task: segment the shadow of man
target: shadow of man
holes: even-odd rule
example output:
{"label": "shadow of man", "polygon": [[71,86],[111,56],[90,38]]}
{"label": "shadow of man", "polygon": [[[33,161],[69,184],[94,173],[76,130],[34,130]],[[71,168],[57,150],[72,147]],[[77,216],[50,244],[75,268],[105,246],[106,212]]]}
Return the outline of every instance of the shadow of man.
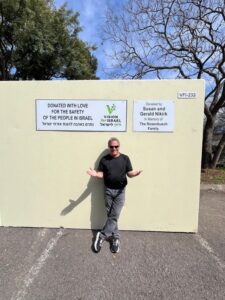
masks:
{"label": "shadow of man", "polygon": [[[69,200],[69,205],[64,208],[61,212],[60,214],[61,216],[65,216],[71,212],[74,209],[90,195],[91,195],[91,206],[90,223],[92,231],[93,237],[93,242],[96,234],[96,230],[101,230],[106,220],[106,213],[104,201],[104,185],[103,180],[100,180],[96,178],[90,177],[86,188],[82,193],[76,200],[70,199]],[[107,154],[108,154],[108,150],[106,148],[98,157],[94,165],[94,169],[97,169],[99,164],[100,159]]]}

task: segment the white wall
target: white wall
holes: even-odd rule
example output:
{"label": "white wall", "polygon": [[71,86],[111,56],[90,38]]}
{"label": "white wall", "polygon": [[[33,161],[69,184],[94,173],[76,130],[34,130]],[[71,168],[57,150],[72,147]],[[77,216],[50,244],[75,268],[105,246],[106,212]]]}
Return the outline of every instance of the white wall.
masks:
{"label": "white wall", "polygon": [[[130,156],[134,169],[143,169],[143,173],[138,177],[129,179],[126,194],[126,203],[120,218],[120,229],[134,230],[196,232],[198,225],[201,147],[202,139],[204,95],[204,82],[200,80],[144,80],[142,81],[45,81],[15,82],[0,82],[0,126],[1,142],[0,153],[1,161],[0,184],[0,221],[2,226],[68,227],[73,228],[100,228],[103,224],[105,216],[102,181],[97,179],[90,179],[86,172],[89,167],[94,167],[107,146],[107,142],[110,137],[115,136],[121,140],[121,152]],[[127,132],[93,132],[37,131],[36,124],[35,99],[116,100],[127,100]],[[175,104],[175,127],[173,132],[134,132],[132,127],[133,107],[133,100],[173,100]],[[177,99],[177,93],[183,91],[197,92],[197,99]]]}

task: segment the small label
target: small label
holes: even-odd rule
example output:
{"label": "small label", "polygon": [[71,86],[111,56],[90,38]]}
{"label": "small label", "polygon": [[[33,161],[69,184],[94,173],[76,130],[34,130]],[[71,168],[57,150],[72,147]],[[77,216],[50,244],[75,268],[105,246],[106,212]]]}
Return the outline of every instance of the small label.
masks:
{"label": "small label", "polygon": [[197,95],[197,93],[195,92],[178,92],[177,94],[177,98],[180,99],[196,99]]}

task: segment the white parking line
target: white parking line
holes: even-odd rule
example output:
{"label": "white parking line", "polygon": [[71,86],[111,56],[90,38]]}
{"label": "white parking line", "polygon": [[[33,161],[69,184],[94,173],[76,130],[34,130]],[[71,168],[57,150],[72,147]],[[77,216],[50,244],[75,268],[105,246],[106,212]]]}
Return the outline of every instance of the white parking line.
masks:
{"label": "white parking line", "polygon": [[198,241],[201,245],[201,246],[205,248],[212,257],[216,262],[221,270],[224,271],[225,269],[225,264],[217,255],[213,249],[209,244],[201,235],[197,234],[195,235]]}
{"label": "white parking line", "polygon": [[[61,229],[57,232],[56,236],[50,239],[45,249],[42,253],[40,257],[38,258],[36,262],[31,268],[25,277],[24,282],[23,280],[22,288],[18,291],[16,295],[11,298],[11,300],[20,300],[24,299],[25,296],[29,287],[32,283],[39,273],[41,269],[44,265],[46,261],[50,255],[50,253],[56,245],[59,239],[62,235],[63,233],[63,229]],[[45,235],[46,232],[44,230],[43,234]]]}

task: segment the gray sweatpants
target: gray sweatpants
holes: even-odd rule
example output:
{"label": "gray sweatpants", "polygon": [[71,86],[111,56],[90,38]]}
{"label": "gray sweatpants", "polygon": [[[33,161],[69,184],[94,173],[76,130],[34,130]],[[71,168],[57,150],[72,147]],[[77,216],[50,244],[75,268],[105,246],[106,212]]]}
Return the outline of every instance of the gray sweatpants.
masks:
{"label": "gray sweatpants", "polygon": [[104,239],[109,238],[107,237],[113,236],[117,238],[119,238],[118,224],[118,220],[125,201],[125,188],[119,189],[112,189],[105,187],[105,203],[107,214],[107,220],[101,232],[101,237]]}

